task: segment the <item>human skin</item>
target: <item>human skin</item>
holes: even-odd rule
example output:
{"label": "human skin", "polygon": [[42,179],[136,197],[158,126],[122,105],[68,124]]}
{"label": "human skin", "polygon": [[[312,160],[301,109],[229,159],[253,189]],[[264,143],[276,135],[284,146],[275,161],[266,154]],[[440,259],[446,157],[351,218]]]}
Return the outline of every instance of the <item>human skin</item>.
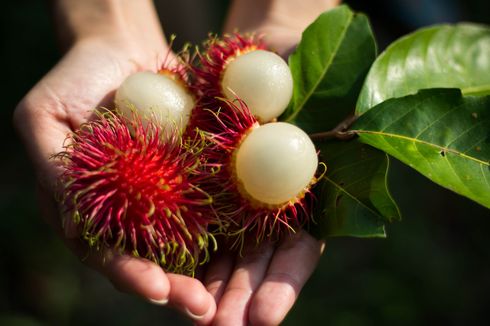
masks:
{"label": "human skin", "polygon": [[[60,43],[65,52],[63,57],[29,92],[18,105],[14,113],[14,123],[36,170],[39,183],[39,200],[44,219],[53,227],[69,248],[87,264],[108,278],[118,290],[142,297],[153,303],[172,307],[184,313],[198,325],[277,325],[282,321],[294,303],[302,287],[313,271],[323,250],[324,244],[302,231],[278,244],[265,242],[260,246],[248,245],[241,256],[222,250],[214,255],[206,269],[196,278],[164,272],[159,266],[147,260],[117,253],[106,248],[93,254],[77,236],[76,229],[69,219],[64,219],[53,195],[59,191],[57,182],[61,169],[51,157],[62,150],[67,135],[92,116],[94,108],[101,106],[112,106],[114,92],[126,77],[137,71],[157,70],[170,50],[166,42],[152,2],[148,0],[53,0],[53,10]],[[232,4],[224,30],[254,31],[268,33],[265,40],[279,53],[285,56],[298,41],[302,30],[321,12],[335,5],[335,1],[304,0],[300,3],[292,0],[236,0]],[[299,14],[293,19],[287,19],[291,12]]]}

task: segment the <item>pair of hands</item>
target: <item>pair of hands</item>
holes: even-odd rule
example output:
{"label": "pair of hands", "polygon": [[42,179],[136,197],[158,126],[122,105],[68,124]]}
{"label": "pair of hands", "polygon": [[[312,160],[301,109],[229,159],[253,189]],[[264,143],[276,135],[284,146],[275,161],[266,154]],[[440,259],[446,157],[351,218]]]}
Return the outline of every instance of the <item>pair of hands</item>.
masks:
{"label": "pair of hands", "polygon": [[[77,37],[61,60],[25,97],[19,104],[14,115],[14,121],[37,171],[40,187],[39,196],[43,214],[71,250],[87,264],[101,272],[121,291],[137,295],[157,304],[170,306],[186,314],[197,324],[234,325],[276,325],[282,321],[296,299],[302,287],[313,271],[323,250],[323,244],[305,232],[300,232],[278,244],[264,243],[259,247],[255,247],[255,241],[250,241],[253,245],[245,248],[242,256],[222,250],[214,255],[204,271],[197,278],[193,278],[164,272],[159,266],[147,260],[118,254],[107,248],[87,257],[88,249],[67,226],[62,227],[60,212],[53,195],[56,191],[57,180],[61,170],[50,157],[62,150],[66,136],[89,118],[96,107],[103,106],[112,107],[113,93],[127,76],[137,71],[158,69],[169,50],[159,24],[149,24],[143,37],[138,29],[130,26],[114,32],[105,30],[99,33],[89,33],[84,37]],[[306,9],[307,18],[301,17],[294,21],[278,7],[267,15],[257,15],[257,10],[248,1],[234,1],[225,29],[231,30],[237,27],[242,31],[255,31],[267,33],[266,42],[284,55],[296,44],[304,27],[326,8],[324,4]],[[333,5],[331,1],[326,1],[329,7]]]}

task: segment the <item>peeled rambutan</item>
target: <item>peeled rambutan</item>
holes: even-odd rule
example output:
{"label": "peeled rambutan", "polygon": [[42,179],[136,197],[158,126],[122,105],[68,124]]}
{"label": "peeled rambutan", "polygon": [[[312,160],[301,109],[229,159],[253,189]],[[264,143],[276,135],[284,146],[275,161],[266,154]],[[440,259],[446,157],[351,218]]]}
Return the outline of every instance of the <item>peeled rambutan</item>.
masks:
{"label": "peeled rambutan", "polygon": [[220,167],[211,182],[202,186],[214,197],[213,207],[218,215],[229,223],[227,235],[237,236],[237,244],[242,245],[242,235],[253,232],[258,241],[266,237],[274,241],[288,233],[297,231],[311,220],[313,196],[310,190],[317,180],[315,176],[318,164],[318,157],[314,146],[307,134],[294,125],[282,122],[276,122],[260,125],[250,112],[243,100],[227,101],[228,110],[215,114],[216,123],[224,130],[220,133],[206,133],[213,145],[204,151],[208,161]]}
{"label": "peeled rambutan", "polygon": [[199,98],[199,106],[216,111],[216,108],[226,106],[219,98],[225,98],[231,101],[238,97],[244,101],[251,112],[259,122],[264,123],[276,119],[286,108],[292,96],[293,86],[292,75],[286,62],[278,55],[267,50],[260,38],[253,35],[244,35],[236,34],[226,35],[222,38],[213,37],[207,42],[203,53],[198,53],[198,63],[193,69],[196,80],[194,86]]}
{"label": "peeled rambutan", "polygon": [[59,156],[64,170],[62,176],[63,190],[62,201],[66,211],[80,227],[81,237],[87,241],[91,247],[98,249],[104,246],[113,248],[120,252],[149,259],[159,264],[167,271],[192,275],[198,265],[207,261],[209,257],[209,246],[215,243],[207,227],[215,222],[211,208],[212,198],[198,186],[209,176],[202,168],[200,153],[203,147],[200,140],[194,140],[183,143],[178,133],[166,131],[166,136],[151,119],[144,123],[135,113],[130,120],[108,111],[98,115],[98,119],[83,125],[69,137],[69,144]]}
{"label": "peeled rambutan", "polygon": [[126,118],[131,119],[133,112],[136,111],[144,123],[148,120],[152,120],[162,129],[176,130],[181,133],[186,127],[196,100],[190,87],[187,73],[189,64],[189,56],[185,48],[177,57],[170,59],[170,49],[162,65],[157,72],[149,71],[143,71],[137,72],[127,77],[116,91],[115,98],[115,103],[117,108]]}
{"label": "peeled rambutan", "polygon": [[266,50],[265,45],[260,38],[254,35],[242,35],[236,33],[232,34],[227,34],[220,38],[216,36],[210,35],[208,40],[204,45],[204,52],[197,52],[198,63],[193,68],[196,80],[194,86],[196,94],[211,101],[209,104],[216,104],[215,98],[224,97],[221,87],[221,82],[222,74],[228,62],[242,54],[257,50]]}

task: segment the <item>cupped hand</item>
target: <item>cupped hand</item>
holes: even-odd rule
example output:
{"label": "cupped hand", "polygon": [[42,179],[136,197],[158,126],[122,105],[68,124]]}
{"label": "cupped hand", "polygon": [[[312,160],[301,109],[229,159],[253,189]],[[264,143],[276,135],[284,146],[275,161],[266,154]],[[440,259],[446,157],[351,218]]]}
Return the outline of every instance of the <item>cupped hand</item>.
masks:
{"label": "cupped hand", "polygon": [[[38,175],[40,202],[45,217],[66,243],[85,263],[99,271],[109,279],[117,289],[140,296],[154,303],[173,307],[185,313],[198,324],[235,325],[277,325],[282,321],[294,303],[302,287],[314,269],[323,250],[324,243],[302,231],[278,244],[266,242],[260,246],[248,245],[241,255],[227,251],[224,247],[215,255],[199,279],[164,272],[160,267],[150,261],[125,255],[120,255],[108,249],[93,253],[70,231],[70,227],[63,228],[59,209],[53,198],[61,170],[50,157],[62,151],[66,136],[91,117],[94,109],[100,106],[111,106],[114,92],[127,76],[137,71],[158,69],[168,51],[161,33],[139,33],[136,37],[95,35],[76,42],[57,65],[31,90],[19,104],[14,115],[14,123],[22,138]],[[231,30],[236,27],[243,31],[255,31],[268,34],[266,41],[283,56],[298,42],[302,29],[315,17],[309,10],[305,17],[289,20],[288,9],[263,8],[249,5],[244,10],[242,5],[249,2],[236,0],[226,26]],[[312,6],[316,16],[317,6]],[[271,4],[277,1],[264,1]]]}
{"label": "cupped hand", "polygon": [[61,171],[55,160],[49,159],[52,155],[61,152],[67,135],[92,116],[94,108],[102,106],[111,107],[114,92],[126,77],[132,73],[142,70],[157,70],[161,64],[169,50],[161,37],[144,44],[140,41],[122,36],[112,37],[92,37],[76,42],[57,65],[25,96],[16,109],[14,116],[14,123],[25,144],[38,176],[40,188],[40,204],[45,217],[75,254],[85,263],[99,271],[109,279],[117,289],[142,297],[156,304],[169,305],[185,313],[199,324],[209,324],[215,315],[216,307],[215,300],[202,283],[196,279],[185,276],[165,273],[160,267],[150,261],[116,253],[108,249],[92,253],[69,227],[62,228],[62,218],[53,198]]}

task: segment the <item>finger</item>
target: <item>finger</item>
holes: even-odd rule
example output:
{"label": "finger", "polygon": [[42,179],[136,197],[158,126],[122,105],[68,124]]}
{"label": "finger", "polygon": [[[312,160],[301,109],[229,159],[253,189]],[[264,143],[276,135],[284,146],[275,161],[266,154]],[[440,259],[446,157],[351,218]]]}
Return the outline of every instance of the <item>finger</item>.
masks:
{"label": "finger", "polygon": [[324,242],[317,240],[304,231],[300,231],[294,237],[286,239],[276,250],[264,280],[254,296],[250,305],[249,318],[252,325],[279,325],[285,317],[297,298],[301,289],[313,271],[320,257],[324,247]]}
{"label": "finger", "polygon": [[[95,269],[108,278],[113,284],[115,288],[121,291],[142,297],[156,304],[165,304],[168,300],[170,289],[170,284],[168,279],[162,269],[155,264],[147,260],[118,254],[109,249],[102,249],[98,251],[91,251],[84,242],[78,239],[70,239],[65,237],[63,228],[58,219],[47,219],[47,221],[60,236],[70,250],[86,264]],[[42,216],[57,216],[58,212],[58,207],[51,194],[41,187],[38,187],[38,194]]]}
{"label": "finger", "polygon": [[213,296],[218,305],[224,292],[227,283],[231,275],[234,263],[234,258],[232,254],[227,250],[223,250],[212,257],[211,261],[208,266],[205,274],[204,283],[208,292]]}
{"label": "finger", "polygon": [[119,291],[141,297],[155,304],[164,305],[168,304],[170,293],[170,283],[167,276],[160,266],[148,260],[127,255],[122,255],[108,248],[102,248],[98,250],[90,250],[82,240],[64,238],[66,245],[80,258],[82,262],[104,275],[113,285]]}
{"label": "finger", "polygon": [[213,296],[209,293],[201,282],[196,279],[181,275],[175,274],[167,274],[170,284],[169,304],[170,304],[183,312],[195,322],[199,325],[209,325],[213,319],[216,312],[216,305]]}
{"label": "finger", "polygon": [[[108,278],[114,286],[119,291],[136,295],[142,297],[155,304],[162,305],[168,304],[185,313],[199,324],[205,325],[210,323],[216,311],[216,305],[212,296],[206,290],[202,283],[195,279],[181,275],[165,274],[161,267],[148,260],[124,255],[120,255],[109,249],[102,249],[98,251],[91,251],[84,242],[78,239],[70,239],[66,237],[60,223],[52,223],[53,228],[61,236],[68,248],[87,265],[95,269]],[[57,214],[57,207],[56,203],[47,191],[43,191],[39,188],[39,197],[41,204],[42,214],[52,216]]]}
{"label": "finger", "polygon": [[113,285],[119,291],[141,297],[155,304],[164,305],[169,301],[170,291],[170,282],[162,268],[149,260],[119,254],[108,248],[102,248],[98,250],[90,250],[85,243],[77,239],[70,239],[64,238],[66,245],[80,258],[82,262],[103,274]]}
{"label": "finger", "polygon": [[169,280],[161,267],[148,260],[133,257],[126,255],[115,254],[112,250],[106,249],[88,257],[86,263],[106,276],[119,291],[140,296],[155,304],[164,305],[169,301],[169,297],[171,286]]}
{"label": "finger", "polygon": [[47,112],[38,106],[36,107],[26,102],[31,100],[24,100],[17,108],[14,115],[15,126],[25,145],[31,160],[34,164],[38,178],[44,188],[53,189],[57,186],[56,181],[61,171],[55,160],[49,159],[55,154],[63,151],[63,143],[70,131],[69,127],[64,121],[63,113]]}
{"label": "finger", "polygon": [[274,250],[273,245],[266,241],[257,247],[253,240],[244,250],[243,255],[238,261],[218,306],[218,310],[214,321],[215,325],[248,325],[248,306],[253,293],[258,287],[262,281],[266,272]]}

